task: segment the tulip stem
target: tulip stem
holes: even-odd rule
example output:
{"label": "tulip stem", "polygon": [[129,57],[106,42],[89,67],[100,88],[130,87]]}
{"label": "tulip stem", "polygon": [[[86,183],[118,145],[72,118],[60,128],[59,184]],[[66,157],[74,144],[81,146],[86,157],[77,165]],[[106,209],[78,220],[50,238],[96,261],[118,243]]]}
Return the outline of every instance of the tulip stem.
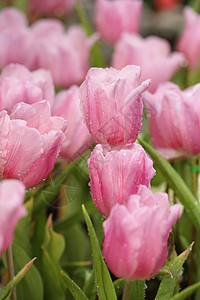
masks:
{"label": "tulip stem", "polygon": [[[197,168],[198,162],[199,161],[195,159],[197,158],[192,158],[194,159],[191,159],[191,168],[192,186],[192,191],[195,197],[197,197],[197,187],[198,189],[197,182],[198,174],[199,172]],[[190,258],[189,275],[188,281],[188,285],[190,285],[193,283],[194,275],[194,256],[195,248],[196,248],[195,246],[192,250]],[[193,241],[198,244],[197,240],[198,240],[195,227],[193,225],[191,234],[192,238],[192,242]],[[199,270],[197,268],[197,274]],[[191,296],[188,298],[191,299]],[[197,255],[198,257],[198,253],[197,251]]]}
{"label": "tulip stem", "polygon": [[[11,244],[6,251],[6,256],[7,268],[9,281],[11,281],[14,277],[14,266],[13,261],[12,248],[12,244]],[[10,299],[12,300],[16,300],[17,299],[16,296],[16,289],[14,288],[11,295]]]}
{"label": "tulip stem", "polygon": [[133,281],[127,280],[125,283],[123,293],[122,300],[129,300],[130,298],[130,294]]}
{"label": "tulip stem", "polygon": [[[197,176],[198,172],[194,171],[192,171],[192,191],[195,197],[197,197]],[[196,164],[196,159],[192,159],[191,162],[192,167],[195,168]]]}

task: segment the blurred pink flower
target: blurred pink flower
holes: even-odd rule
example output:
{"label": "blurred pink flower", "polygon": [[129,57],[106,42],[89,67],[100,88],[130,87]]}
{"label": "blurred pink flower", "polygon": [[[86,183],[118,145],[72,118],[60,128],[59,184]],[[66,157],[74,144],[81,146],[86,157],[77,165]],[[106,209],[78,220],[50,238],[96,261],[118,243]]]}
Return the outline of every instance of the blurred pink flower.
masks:
{"label": "blurred pink flower", "polygon": [[95,142],[103,144],[107,143],[111,145],[120,145],[135,141],[139,133],[142,122],[142,114],[143,110],[142,97],[143,92],[148,88],[150,81],[148,80],[139,85],[140,75],[140,68],[135,66],[128,66],[119,71],[113,68],[102,69],[100,68],[91,68],[88,72],[84,81],[80,88],[80,96],[82,109],[87,126]]}
{"label": "blurred pink flower", "polygon": [[31,7],[33,11],[41,14],[45,14],[49,15],[56,14],[65,14],[69,12],[73,7],[75,4],[76,0],[35,0],[29,0],[30,4]]}
{"label": "blurred pink flower", "polygon": [[89,66],[89,54],[91,46],[97,39],[97,35],[87,37],[85,32],[78,26],[74,26],[69,29],[67,33],[64,33],[63,28],[59,21],[47,20],[42,20],[35,23],[31,30],[32,37],[32,41],[29,45],[31,52],[31,56],[27,58],[26,65],[31,69],[43,68],[48,69],[51,73],[55,84],[60,87],[66,88],[74,84],[79,84],[83,81]]}
{"label": "blurred pink flower", "polygon": [[[146,107],[149,112],[150,120],[150,129],[151,141],[158,152],[166,159],[171,159],[182,158],[186,156],[194,156],[200,154],[200,140],[199,136],[200,128],[200,117],[199,113],[200,109],[200,83],[188,89],[181,91],[179,87],[172,83],[168,82],[159,85],[157,91],[153,94],[146,92],[144,98]],[[150,112],[154,111],[154,113]]]}
{"label": "blurred pink flower", "polygon": [[18,179],[26,185],[26,188],[30,188],[35,186],[41,182],[52,170],[65,138],[66,122],[63,118],[57,117],[51,117],[49,103],[46,101],[41,101],[30,105],[23,102],[15,105],[10,115],[5,111],[0,112],[0,125],[1,129],[0,134],[0,180],[10,178]]}
{"label": "blurred pink flower", "polygon": [[194,69],[198,66],[199,61],[200,57],[200,15],[196,13],[189,7],[185,7],[184,12],[185,25],[182,33],[178,41],[177,46],[178,51],[182,52],[185,56],[188,61],[190,67]]}
{"label": "blurred pink flower", "polygon": [[53,115],[63,117],[67,122],[66,138],[63,144],[61,149],[60,156],[68,160],[73,160],[80,156],[92,146],[92,138],[84,122],[83,123],[83,118],[80,109],[80,103],[78,86],[73,86],[68,90],[62,91],[57,94],[55,100],[55,105],[53,109]]}
{"label": "blurred pink flower", "polygon": [[17,9],[13,7],[6,7],[0,11],[0,33],[4,30],[11,28],[15,29],[21,27],[27,27],[28,25],[28,21],[26,16],[22,11]]}
{"label": "blurred pink flower", "polygon": [[54,89],[53,81],[50,73],[46,70],[40,69],[31,73],[25,66],[17,64],[10,64],[3,68],[0,78],[0,110],[7,110],[9,113],[13,107],[16,103],[23,102],[30,104],[40,101],[44,99],[48,100],[52,106],[55,94]]}
{"label": "blurred pink flower", "polygon": [[0,68],[2,68],[6,65],[10,63],[21,63],[23,64],[28,54],[29,56],[28,49],[29,34],[28,25],[28,21],[24,13],[17,9],[10,7],[3,9],[0,13],[0,45],[1,43],[0,51]]}
{"label": "blurred pink flower", "polygon": [[0,33],[0,45],[1,43],[0,52],[0,69],[1,69],[5,66],[10,63],[15,63],[24,64],[26,60],[28,55],[30,55],[31,54],[27,51],[29,50],[29,45],[30,37],[28,28],[24,27],[9,27],[1,32]]}
{"label": "blurred pink flower", "polygon": [[138,193],[138,195],[131,195],[126,206],[117,204],[113,208],[107,220],[103,224],[104,230],[103,254],[108,267],[115,276],[133,280],[142,279],[148,279],[156,275],[163,266],[167,255],[168,237],[173,226],[179,217],[180,213],[180,209],[179,205],[172,206],[170,211],[168,198],[167,194],[162,194],[160,193],[153,195],[151,191],[144,186],[140,186]]}
{"label": "blurred pink flower", "polygon": [[138,33],[140,24],[140,20],[142,11],[143,1],[141,0],[116,0],[112,1],[104,0],[96,0],[95,19],[96,26],[102,38],[108,42],[112,44],[116,43],[124,32]]}
{"label": "blurred pink flower", "polygon": [[150,182],[155,173],[152,160],[148,158],[142,147],[138,144],[131,144],[123,147],[117,147],[112,149],[107,145],[97,145],[92,152],[88,164],[92,199],[100,212],[105,216],[108,217],[113,206],[117,203],[122,204],[126,204],[131,194],[136,194],[140,184],[150,187]]}
{"label": "blurred pink flower", "polygon": [[179,68],[183,65],[185,61],[184,57],[181,53],[175,52],[171,52],[170,45],[168,41],[159,37],[155,36],[150,36],[146,38],[143,38],[138,35],[124,34],[120,40],[116,45],[115,50],[113,55],[112,64],[116,69],[121,69],[127,65],[137,65],[141,67],[141,82],[149,77],[151,80],[151,84],[149,88],[151,92],[155,91],[157,87],[160,82],[164,82],[170,79]]}
{"label": "blurred pink flower", "polygon": [[5,180],[0,183],[0,229],[1,227],[0,234],[0,255],[6,250],[12,241],[13,233],[17,223],[20,218],[26,215],[26,211],[23,206],[23,202],[25,193],[25,186],[20,181],[14,180]]}

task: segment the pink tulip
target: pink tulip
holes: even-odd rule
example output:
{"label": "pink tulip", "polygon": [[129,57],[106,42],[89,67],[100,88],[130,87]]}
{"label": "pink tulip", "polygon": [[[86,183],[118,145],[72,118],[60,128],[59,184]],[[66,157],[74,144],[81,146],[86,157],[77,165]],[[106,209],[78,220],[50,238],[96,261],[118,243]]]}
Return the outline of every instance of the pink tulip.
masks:
{"label": "pink tulip", "polygon": [[167,255],[168,237],[173,226],[179,217],[180,213],[180,209],[179,205],[172,206],[170,211],[168,198],[167,194],[162,194],[160,193],[153,195],[152,192],[142,185],[138,191],[138,195],[132,195],[129,199],[127,206],[116,204],[112,210],[108,219],[103,224],[104,230],[103,254],[110,270],[115,276],[133,280],[144,279],[148,279],[156,275],[163,266]]}
{"label": "pink tulip", "polygon": [[103,39],[112,44],[116,43],[124,32],[135,33],[139,32],[140,21],[142,10],[143,3],[142,0],[117,0],[113,1],[103,0],[97,0],[96,2],[95,21],[97,29]]}
{"label": "pink tulip", "polygon": [[143,110],[142,97],[142,93],[148,88],[150,81],[148,80],[139,85],[140,75],[140,68],[135,66],[128,66],[120,71],[113,68],[106,69],[96,68],[91,68],[88,72],[85,80],[80,88],[80,96],[82,109],[87,126],[95,142],[103,144],[107,143],[111,145],[121,145],[135,141],[139,133],[142,122],[142,114]]}
{"label": "pink tulip", "polygon": [[28,0],[30,1],[30,5],[33,10],[38,13],[50,15],[55,14],[59,14],[68,13],[72,8],[75,4],[75,0],[41,0],[43,1],[37,0]]}
{"label": "pink tulip", "polygon": [[34,22],[30,28],[30,42],[28,43],[29,51],[30,55],[26,57],[25,64],[30,70],[35,70],[41,67],[40,59],[41,53],[41,51],[44,51],[44,47],[45,48],[53,44],[54,40],[59,38],[60,40],[62,36],[63,36],[65,28],[63,23],[60,21],[56,19],[39,19],[38,21]]}
{"label": "pink tulip", "polygon": [[66,138],[63,144],[61,149],[60,156],[68,160],[73,160],[80,156],[91,147],[92,143],[92,138],[84,122],[83,123],[83,118],[80,109],[80,102],[78,88],[77,86],[73,86],[68,90],[62,91],[57,94],[55,100],[55,106],[53,109],[53,115],[62,117],[67,120],[68,126],[66,132]]}
{"label": "pink tulip", "polygon": [[10,178],[18,179],[24,183],[28,189],[40,183],[52,170],[65,138],[64,133],[66,129],[66,121],[59,117],[51,117],[50,110],[50,104],[46,101],[41,101],[31,105],[24,103],[16,104],[12,110],[10,117],[5,110],[0,113],[0,180]]}
{"label": "pink tulip", "polygon": [[26,215],[26,211],[23,205],[23,201],[25,193],[25,188],[23,184],[19,181],[15,180],[7,180],[0,182],[0,255],[7,249],[11,242],[13,237],[13,233],[17,223],[20,218]]}
{"label": "pink tulip", "polygon": [[27,19],[24,13],[21,11],[11,7],[7,7],[0,12],[0,45],[1,43],[0,52],[0,68],[3,68],[6,64],[13,63],[21,63],[23,64],[28,54],[27,50],[28,50],[29,33],[27,25],[28,23]]}
{"label": "pink tulip", "polygon": [[133,64],[134,65],[139,65],[141,68],[141,82],[149,77],[151,80],[151,84],[149,89],[151,92],[155,91],[159,83],[164,82],[170,79],[175,72],[184,64],[185,60],[181,53],[173,52],[171,54],[170,45],[167,40],[160,38],[156,36],[150,36],[146,38],[143,38],[137,35],[124,34],[121,39],[117,44],[113,55],[112,66],[118,69],[121,69],[127,65]]}
{"label": "pink tulip", "polygon": [[25,14],[20,10],[16,9],[13,7],[9,7],[2,9],[0,12],[0,33],[4,30],[11,28],[15,29],[17,27],[25,27],[28,25],[28,21]]}
{"label": "pink tulip", "polygon": [[100,212],[105,216],[108,217],[113,206],[117,203],[122,204],[126,204],[130,195],[137,193],[140,183],[150,188],[150,182],[155,173],[152,160],[148,158],[142,147],[138,144],[130,144],[123,147],[117,147],[112,149],[107,145],[103,146],[101,145],[97,145],[92,152],[88,164],[92,199]]}
{"label": "pink tulip", "polygon": [[16,29],[13,25],[13,27],[9,27],[1,32],[0,35],[0,69],[1,69],[5,66],[10,63],[15,63],[24,64],[26,60],[28,55],[30,55],[29,51],[28,53],[29,48],[30,34],[28,28],[24,27],[16,27]]}
{"label": "pink tulip", "polygon": [[45,19],[39,19],[38,21],[34,22],[30,28],[33,39],[37,39],[36,38],[40,39],[53,38],[56,36],[64,34],[65,30],[65,28],[64,23],[57,19],[49,18]]}
{"label": "pink tulip", "polygon": [[[39,23],[37,27],[32,27],[32,32],[33,38],[30,46],[32,53],[30,58],[28,58],[26,65],[31,69],[43,68],[48,69],[51,73],[55,84],[60,87],[66,88],[74,84],[80,84],[83,80],[88,69],[89,57],[89,52],[92,45],[96,40],[98,36],[87,37],[84,31],[79,26],[74,26],[69,29],[67,33],[62,32],[62,28],[51,22],[43,20],[43,21]],[[45,27],[45,22],[48,22]],[[53,32],[51,31],[53,26]],[[49,34],[48,31],[48,26],[49,28]]]}
{"label": "pink tulip", "polygon": [[6,110],[10,112],[13,106],[17,103],[22,101],[31,104],[42,100],[47,99],[52,106],[54,99],[54,87],[51,75],[47,70],[40,69],[31,73],[25,66],[17,64],[10,64],[5,67],[2,72],[0,76],[0,110]]}
{"label": "pink tulip", "polygon": [[199,15],[193,11],[191,7],[185,7],[184,12],[185,25],[182,33],[178,41],[177,47],[178,51],[182,52],[185,56],[187,59],[190,67],[194,69],[197,68],[199,62],[200,56],[200,15]]}
{"label": "pink tulip", "polygon": [[[150,133],[152,142],[157,151],[164,157],[167,159],[171,159],[182,158],[189,155],[195,156],[200,154],[200,141],[199,137],[200,127],[200,118],[199,114],[200,108],[200,83],[188,89],[182,91],[174,84],[169,82],[160,85],[155,93],[153,94],[147,92],[145,95],[145,103],[150,116]],[[152,109],[155,113],[151,114]]]}

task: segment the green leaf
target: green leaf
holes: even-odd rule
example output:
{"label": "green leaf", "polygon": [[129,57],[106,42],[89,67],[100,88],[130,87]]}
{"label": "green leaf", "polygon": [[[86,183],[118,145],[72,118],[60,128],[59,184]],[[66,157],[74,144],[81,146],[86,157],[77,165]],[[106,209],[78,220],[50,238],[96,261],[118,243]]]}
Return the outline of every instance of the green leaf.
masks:
{"label": "green leaf", "polygon": [[30,236],[30,232],[32,224],[32,215],[33,203],[33,199],[31,199],[24,204],[26,205],[24,205],[27,212],[27,215],[19,220],[16,227],[14,235],[14,241],[16,241],[18,245],[19,245],[25,250],[27,254],[31,257],[31,249]]}
{"label": "green leaf", "polygon": [[[64,231],[68,228],[75,224],[75,223],[84,221],[84,219],[83,214],[81,209],[76,205],[77,209],[71,214],[70,213],[65,217],[59,220],[56,220],[54,223],[54,229],[57,231]],[[85,206],[89,214],[92,214],[97,211],[97,209],[92,201],[91,201],[87,203],[86,202]],[[67,212],[68,214],[68,211]]]}
{"label": "green leaf", "polygon": [[[28,294],[28,299],[31,300],[43,300],[43,286],[41,277],[36,267],[33,265],[29,272],[27,274],[24,278],[17,286],[16,290],[17,294],[17,298],[21,300],[26,300]],[[15,242],[13,242],[12,247],[13,254],[14,268],[15,272],[19,272],[25,264],[27,264],[30,260],[30,258],[23,248]]]}
{"label": "green leaf", "polygon": [[46,250],[44,249],[43,255],[43,259],[42,263],[43,269],[42,275],[44,284],[44,299],[49,300],[53,300],[57,299],[61,300],[65,300],[65,287],[60,274],[60,269],[53,261]]}
{"label": "green leaf", "polygon": [[69,289],[75,300],[90,300],[87,297],[77,284],[71,279],[70,278],[68,275],[64,274],[64,272],[61,272],[61,273],[63,280],[65,283],[68,289]]}
{"label": "green leaf", "polygon": [[193,243],[191,246],[177,257],[175,258],[173,262],[169,267],[170,273],[172,274],[172,278],[170,275],[165,275],[162,280],[159,287],[155,300],[166,300],[171,299],[171,298],[173,295],[177,284],[179,275],[183,266],[183,265],[192,249],[192,248]]}
{"label": "green leaf", "polygon": [[194,196],[183,180],[180,176],[170,164],[170,163],[163,158],[153,148],[152,146],[151,146],[143,140],[139,138],[138,140],[139,142],[142,146],[149,154],[163,175],[169,185],[173,190],[179,199],[180,201],[184,206],[187,213],[190,218],[191,221],[199,231],[200,229],[200,205],[198,201]]}
{"label": "green leaf", "polygon": [[44,242],[43,247],[45,247],[51,258],[55,263],[59,264],[59,261],[64,251],[65,247],[65,241],[62,235],[57,233],[53,230],[52,215],[49,215],[46,226],[46,231],[45,238]]}
{"label": "green leaf", "polygon": [[53,231],[52,226],[52,216],[50,215],[47,221],[45,231],[45,235],[43,244],[42,263],[42,276],[44,284],[44,299],[51,300],[59,299],[60,300],[65,300],[65,287],[62,279],[60,274],[61,270],[60,266],[59,261],[63,253],[65,246],[65,242],[63,236]]}
{"label": "green leaf", "polygon": [[145,281],[143,280],[135,280],[137,281],[133,281],[130,295],[130,299],[144,300],[145,298],[145,291],[147,287]]}
{"label": "green leaf", "polygon": [[90,300],[96,299],[96,288],[94,284],[95,280],[95,274],[94,267],[92,270],[88,270],[88,268],[85,272],[85,281],[83,286],[83,290],[85,294],[89,297]]}
{"label": "green leaf", "polygon": [[90,218],[84,206],[84,204],[82,207],[85,220],[88,230],[90,238],[93,257],[93,262],[95,273],[96,285],[97,291],[99,298],[99,300],[117,300],[117,299],[113,283],[111,279],[110,274],[106,266],[102,256],[97,237],[95,232]]}
{"label": "green leaf", "polygon": [[125,283],[125,279],[123,278],[119,278],[121,279],[118,279],[114,281],[114,285],[117,296],[118,297],[120,297],[122,295]]}
{"label": "green leaf", "polygon": [[196,290],[200,288],[200,282],[198,282],[186,288],[182,291],[171,298],[170,300],[183,300],[188,298],[188,296],[192,295]]}
{"label": "green leaf", "polygon": [[23,278],[32,265],[36,258],[34,258],[26,264],[17,274],[5,287],[0,290],[0,300],[4,300],[9,299],[12,292],[12,291],[16,286]]}
{"label": "green leaf", "polygon": [[75,161],[70,163],[68,167],[62,172],[53,180],[52,181],[50,185],[49,185],[45,188],[43,188],[39,195],[35,198],[33,210],[33,218],[37,216],[37,214],[42,211],[41,210],[46,208],[47,206],[51,204],[58,194],[62,186],[67,179],[71,171],[75,168],[79,168],[79,165],[84,158],[87,154],[86,152],[86,154],[79,158]]}

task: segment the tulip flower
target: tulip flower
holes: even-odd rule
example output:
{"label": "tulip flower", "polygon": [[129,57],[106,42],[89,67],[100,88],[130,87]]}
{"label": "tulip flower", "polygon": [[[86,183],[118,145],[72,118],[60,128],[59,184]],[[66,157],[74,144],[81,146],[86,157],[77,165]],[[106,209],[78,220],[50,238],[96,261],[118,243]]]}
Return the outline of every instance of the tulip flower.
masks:
{"label": "tulip flower", "polygon": [[171,52],[170,45],[168,41],[159,37],[155,36],[148,36],[147,38],[143,38],[138,35],[124,34],[120,40],[116,45],[115,50],[113,55],[112,64],[114,68],[121,69],[128,65],[137,65],[141,67],[141,82],[149,77],[151,80],[151,84],[149,88],[151,92],[155,91],[159,83],[164,82],[170,79],[174,74],[185,62],[184,56],[180,53],[175,52]]}
{"label": "tulip flower", "polygon": [[55,100],[55,105],[53,109],[53,115],[63,117],[67,122],[66,138],[63,144],[61,149],[60,156],[70,161],[75,159],[80,156],[92,146],[92,138],[85,124],[81,113],[80,106],[79,91],[77,86],[73,86],[68,90],[62,91],[57,94]]}
{"label": "tulip flower", "polygon": [[116,277],[121,277],[132,280],[147,279],[154,277],[160,270],[163,266],[167,255],[168,239],[169,234],[173,226],[179,217],[180,213],[180,209],[179,205],[172,206],[170,211],[168,198],[167,194],[162,194],[160,193],[153,195],[152,192],[145,187],[141,186],[137,195],[131,195],[126,206],[124,205],[117,204],[112,208],[109,218],[103,223],[104,231],[103,254],[108,267]]}
{"label": "tulip flower", "polygon": [[23,64],[26,58],[31,53],[28,53],[28,46],[30,38],[29,33],[28,26],[28,21],[24,13],[21,11],[11,7],[7,7],[0,12],[0,45],[1,43],[0,52],[0,68],[2,68],[6,65],[10,63],[21,63]]}
{"label": "tulip flower", "polygon": [[50,110],[50,104],[46,101],[41,101],[30,105],[23,102],[15,105],[10,115],[5,111],[0,111],[0,179],[6,179],[13,178],[22,181],[26,186],[26,188],[34,187],[47,177],[52,170],[65,138],[66,122],[63,118],[57,117],[51,117]]}
{"label": "tulip flower", "polygon": [[10,112],[13,106],[17,103],[22,101],[31,104],[42,100],[47,99],[52,106],[54,99],[54,87],[52,78],[50,73],[46,70],[40,69],[31,73],[25,66],[17,64],[10,64],[5,67],[2,71],[0,78],[0,110],[6,110]]}
{"label": "tulip flower", "polygon": [[15,63],[24,64],[27,57],[31,53],[28,53],[29,48],[28,47],[30,39],[29,31],[28,28],[22,27],[17,27],[15,28],[14,26],[3,30],[0,34],[0,45],[1,43],[0,52],[0,67],[1,69],[5,66],[10,63]]}
{"label": "tulip flower", "polygon": [[28,26],[28,21],[26,16],[22,11],[17,9],[13,7],[6,7],[0,11],[0,33],[4,30],[11,28],[16,29],[16,27],[24,27]]}
{"label": "tulip flower", "polygon": [[139,84],[140,76],[140,68],[135,66],[128,66],[119,71],[113,68],[102,69],[100,68],[91,68],[88,72],[85,80],[80,88],[80,96],[82,109],[86,124],[95,142],[103,144],[107,143],[111,145],[121,145],[135,141],[139,133],[142,122],[142,114],[143,110],[142,97],[143,92],[148,88],[150,81],[148,80]]}
{"label": "tulip flower", "polygon": [[139,32],[140,21],[142,10],[143,3],[142,0],[115,0],[111,1],[105,0],[97,0],[96,2],[95,17],[95,21],[97,29],[103,39],[112,44],[116,43],[124,32],[135,33]]}
{"label": "tulip flower", "polygon": [[30,50],[32,54],[27,59],[26,65],[32,70],[39,68],[45,68],[51,72],[55,85],[60,87],[67,88],[74,84],[79,84],[83,81],[89,66],[89,52],[92,45],[97,39],[96,35],[89,37],[87,37],[85,32],[78,26],[74,26],[69,29],[67,33],[62,32],[62,26],[60,26],[53,21],[44,20],[42,21],[38,21],[31,30],[32,38],[32,43],[29,44]]}
{"label": "tulip flower", "polygon": [[67,13],[71,10],[75,3],[75,0],[50,0],[52,1],[46,0],[41,0],[43,1],[37,0],[28,0],[30,1],[30,5],[33,11],[39,13],[49,15],[56,14],[60,14]]}
{"label": "tulip flower", "polygon": [[117,147],[112,149],[107,145],[97,145],[92,152],[88,161],[89,174],[90,178],[90,185],[92,198],[99,211],[105,216],[108,217],[113,206],[117,203],[122,204],[126,204],[131,194],[136,194],[140,185],[143,184],[150,188],[150,182],[155,173],[152,160],[148,158],[142,147],[138,144],[130,144],[123,147]]}
{"label": "tulip flower", "polygon": [[200,57],[200,46],[199,48],[200,42],[200,15],[194,12],[191,7],[185,7],[184,11],[184,15],[185,23],[183,31],[178,41],[177,46],[178,51],[182,52],[185,56],[188,61],[189,66],[193,69],[196,69],[198,65]]}
{"label": "tulip flower", "polygon": [[13,235],[14,230],[19,219],[26,215],[26,211],[23,206],[23,202],[25,193],[25,186],[20,181],[14,180],[5,180],[0,183],[0,255],[6,250],[12,241]]}
{"label": "tulip flower", "polygon": [[[168,82],[160,85],[155,93],[153,94],[147,92],[144,98],[146,106],[149,111],[150,121],[150,134],[152,143],[158,152],[166,159],[173,159],[182,158],[188,156],[195,156],[200,154],[200,139],[198,138],[200,129],[200,119],[199,115],[200,105],[200,83],[183,91],[181,91],[179,87],[172,83]],[[152,107],[155,113],[151,115]]]}

